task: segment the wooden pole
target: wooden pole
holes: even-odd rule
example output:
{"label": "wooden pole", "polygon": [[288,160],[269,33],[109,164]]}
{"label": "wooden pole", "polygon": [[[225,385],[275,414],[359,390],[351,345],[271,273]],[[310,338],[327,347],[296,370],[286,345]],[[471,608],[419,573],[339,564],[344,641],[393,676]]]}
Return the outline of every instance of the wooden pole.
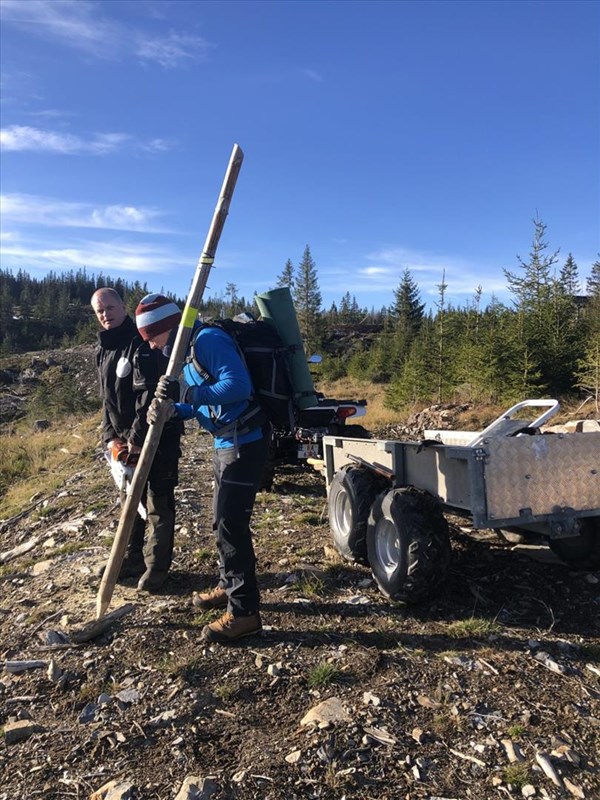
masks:
{"label": "wooden pole", "polygon": [[[168,365],[166,375],[170,377],[178,377],[187,353],[193,326],[198,314],[198,307],[203,295],[229,208],[243,159],[243,152],[236,143],[233,148],[223,183],[203,250],[198,262]],[[121,513],[119,524],[97,595],[96,606],[96,618],[101,619],[109,606],[129,541],[138,506],[150,471],[164,425],[168,406],[167,402],[159,401],[158,418],[149,427],[134,474],[130,489]]]}

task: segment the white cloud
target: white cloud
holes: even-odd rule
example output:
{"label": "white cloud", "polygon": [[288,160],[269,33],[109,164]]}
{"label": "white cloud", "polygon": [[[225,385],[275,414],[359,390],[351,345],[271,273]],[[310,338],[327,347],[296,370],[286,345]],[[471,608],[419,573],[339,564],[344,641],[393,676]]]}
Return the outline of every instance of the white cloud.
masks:
{"label": "white cloud", "polygon": [[91,204],[68,202],[56,199],[24,194],[7,194],[0,197],[0,207],[4,222],[19,225],[41,225],[45,226],[108,229],[149,233],[165,233],[167,228],[159,224],[158,220],[163,214],[157,209],[118,204],[114,205],[96,207]]}
{"label": "white cloud", "polygon": [[3,245],[1,251],[2,261],[13,269],[23,268],[29,272],[33,269],[77,269],[84,268],[96,272],[130,272],[143,274],[163,272],[167,275],[175,265],[180,264],[189,267],[189,261],[181,258],[151,243],[141,243],[135,244],[116,241],[109,242],[88,240],[84,242],[74,242],[59,248],[40,245]]}
{"label": "white cloud", "polygon": [[[442,281],[442,274],[448,287],[448,294],[473,294],[478,285],[482,285],[487,295],[507,289],[501,270],[488,264],[474,263],[460,256],[435,254],[416,251],[405,248],[387,248],[367,256],[368,260],[378,262],[393,281],[394,288],[398,285],[405,269],[409,269],[414,279],[426,294],[437,294],[439,285]],[[500,277],[493,277],[494,273]]]}
{"label": "white cloud", "polygon": [[82,143],[78,138],[69,134],[64,134],[41,130],[33,127],[15,125],[0,130],[0,144],[4,150],[15,151],[34,150],[67,153],[80,152]]}
{"label": "white cloud", "polygon": [[90,57],[102,59],[121,59],[133,54],[144,61],[157,63],[165,68],[173,68],[185,62],[205,60],[213,45],[204,38],[187,33],[182,34],[172,31],[165,36],[152,36],[140,29],[129,27],[104,12],[111,9],[111,4],[102,4],[88,0],[2,0],[0,6],[3,23],[13,25],[28,33],[46,39],[53,39],[62,45],[79,51]]}
{"label": "white cloud", "polygon": [[392,272],[391,268],[387,267],[367,267],[359,271],[368,276],[378,275],[389,276]]}
{"label": "white cloud", "polygon": [[100,13],[98,5],[84,0],[10,0],[3,0],[1,6],[2,20],[43,38],[53,38],[66,46],[83,51],[100,58],[111,58],[116,54],[122,34],[119,25]]}
{"label": "white cloud", "polygon": [[122,132],[95,133],[88,139],[73,134],[42,129],[29,126],[13,125],[0,130],[0,146],[6,151],[21,151],[50,152],[66,155],[81,154],[98,155],[102,156],[129,148],[146,152],[163,151],[173,146],[173,142],[165,139],[154,139],[146,141],[141,141],[130,135]]}
{"label": "white cloud", "polygon": [[[346,266],[342,269],[344,290],[359,297],[370,294],[389,297],[388,303],[392,301],[394,291],[400,283],[404,270],[408,268],[419,289],[422,299],[430,304],[437,298],[443,274],[447,285],[446,300],[455,304],[473,297],[476,289],[481,284],[485,298],[490,299],[492,295],[506,297],[506,283],[500,268],[489,264],[473,263],[461,257],[435,254],[399,247],[382,249],[366,255],[364,266]],[[340,270],[338,266],[320,271],[320,289],[325,292],[339,294],[340,280]]]}
{"label": "white cloud", "polygon": [[40,109],[38,110],[33,110],[25,112],[26,116],[31,116],[38,117],[46,119],[57,119],[62,120],[67,114],[73,117],[74,111],[66,112],[61,110],[55,109]]}
{"label": "white cloud", "polygon": [[138,41],[135,53],[143,61],[154,61],[166,68],[174,68],[184,61],[197,61],[206,60],[213,46],[203,38],[197,36],[177,34],[171,31],[167,37],[157,38],[142,38]]}
{"label": "white cloud", "polygon": [[96,133],[90,141],[81,140],[83,151],[101,155],[107,153],[118,151],[132,138],[129,134],[115,132],[111,133]]}
{"label": "white cloud", "polygon": [[139,143],[139,148],[146,152],[163,152],[172,149],[175,145],[174,140],[156,138],[145,142]]}
{"label": "white cloud", "polygon": [[107,207],[102,209],[94,209],[90,217],[98,227],[107,228],[124,228],[130,230],[138,230],[146,227],[147,212],[136,208],[116,205]]}

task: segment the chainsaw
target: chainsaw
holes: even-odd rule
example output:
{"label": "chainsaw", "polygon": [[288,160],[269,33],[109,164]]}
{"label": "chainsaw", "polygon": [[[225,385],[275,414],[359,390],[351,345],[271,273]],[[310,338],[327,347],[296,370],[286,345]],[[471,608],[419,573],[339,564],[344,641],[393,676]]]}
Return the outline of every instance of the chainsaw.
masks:
{"label": "chainsaw", "polygon": [[[124,505],[127,494],[129,494],[135,468],[138,458],[137,454],[128,454],[126,449],[118,451],[114,448],[105,451],[104,455],[110,468],[113,479],[119,490],[120,496],[120,504]],[[148,512],[141,501],[138,506],[138,514],[146,521]]]}

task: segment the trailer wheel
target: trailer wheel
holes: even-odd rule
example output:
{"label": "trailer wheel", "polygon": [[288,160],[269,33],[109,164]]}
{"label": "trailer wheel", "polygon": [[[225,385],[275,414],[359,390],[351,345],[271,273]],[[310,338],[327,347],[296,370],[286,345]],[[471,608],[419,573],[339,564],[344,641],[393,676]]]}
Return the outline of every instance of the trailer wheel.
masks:
{"label": "trailer wheel", "polygon": [[448,525],[435,498],[426,492],[412,487],[400,487],[379,496],[373,505],[368,523],[367,534],[368,557],[374,578],[383,594],[395,601],[405,603],[416,603],[425,599],[436,590],[445,577],[451,554]]}
{"label": "trailer wheel", "polygon": [[565,539],[550,539],[548,543],[551,550],[563,561],[574,568],[593,571],[600,569],[600,517],[581,519],[581,530],[578,536]]}
{"label": "trailer wheel", "polygon": [[367,564],[366,528],[370,509],[381,487],[379,479],[367,469],[351,466],[345,466],[335,474],[330,486],[328,504],[330,527],[335,548],[345,560]]}

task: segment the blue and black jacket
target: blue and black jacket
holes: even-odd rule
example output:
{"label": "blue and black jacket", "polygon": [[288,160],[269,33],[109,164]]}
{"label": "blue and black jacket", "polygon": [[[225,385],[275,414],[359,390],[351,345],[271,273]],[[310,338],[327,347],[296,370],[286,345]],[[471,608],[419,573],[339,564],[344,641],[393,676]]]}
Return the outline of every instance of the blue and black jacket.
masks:
{"label": "blue and black jacket", "polygon": [[228,333],[216,327],[197,325],[192,334],[192,357],[184,367],[182,375],[186,387],[184,402],[176,404],[177,415],[183,419],[196,419],[201,426],[214,435],[215,448],[229,448],[259,440],[264,435],[262,429],[268,419],[253,397],[254,391],[250,375],[236,344]]}

